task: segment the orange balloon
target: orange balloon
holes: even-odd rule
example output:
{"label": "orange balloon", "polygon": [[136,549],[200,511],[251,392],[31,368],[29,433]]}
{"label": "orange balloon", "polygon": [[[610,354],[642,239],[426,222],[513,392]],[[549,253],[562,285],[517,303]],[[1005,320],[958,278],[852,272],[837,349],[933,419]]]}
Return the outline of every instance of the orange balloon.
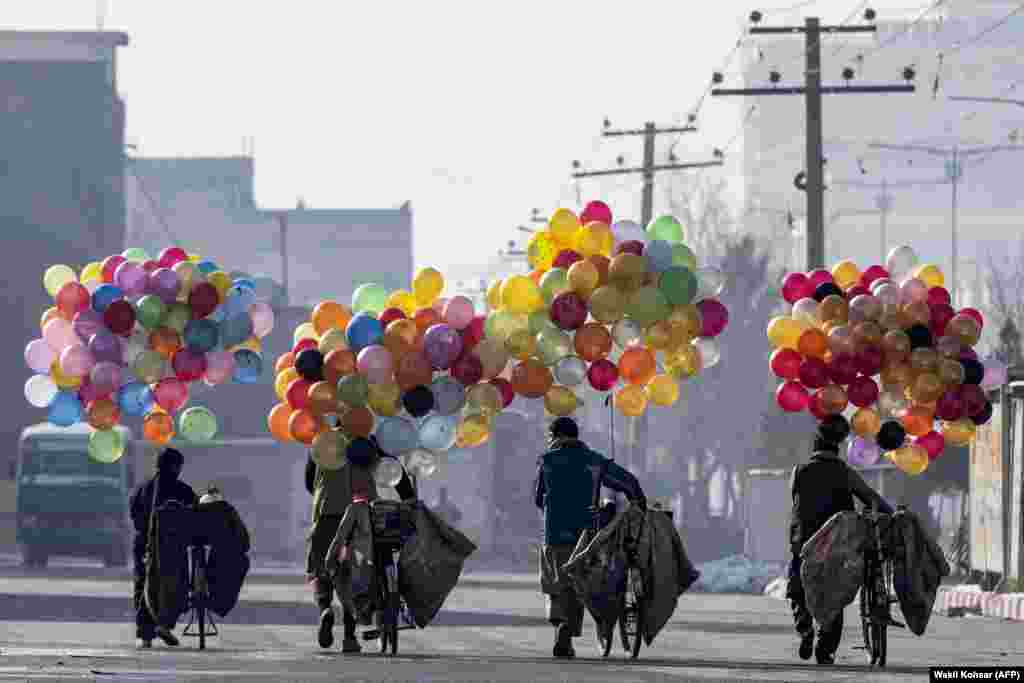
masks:
{"label": "orange balloon", "polygon": [[352,317],[352,313],[345,307],[333,301],[321,301],[314,309],[311,317],[311,321],[318,335],[322,335],[331,329],[336,329],[344,331]]}
{"label": "orange balloon", "polygon": [[269,413],[267,419],[268,428],[272,436],[278,440],[284,442],[290,442],[294,440],[289,430],[289,422],[291,417],[294,412],[288,404],[284,403],[279,403],[274,406]]}
{"label": "orange balloon", "polygon": [[120,410],[117,403],[107,398],[102,398],[90,402],[87,407],[87,419],[89,423],[94,429],[101,430],[112,429],[120,420]]}
{"label": "orange balloon", "polygon": [[518,394],[528,398],[541,398],[546,394],[553,384],[553,378],[549,369],[538,361],[533,359],[529,359],[518,363],[513,367],[511,374],[511,381],[512,389]]}
{"label": "orange balloon", "polygon": [[598,323],[591,322],[585,324],[575,332],[574,345],[577,354],[586,361],[591,362],[604,358],[611,352],[613,340],[611,335],[604,326]]}
{"label": "orange balloon", "polygon": [[819,396],[821,410],[827,414],[839,414],[845,410],[848,404],[848,397],[846,392],[841,385],[830,384],[821,389]]}
{"label": "orange balloon", "polygon": [[610,259],[603,255],[593,255],[586,258],[586,260],[593,264],[598,273],[598,282],[597,287],[606,286],[609,282]]}
{"label": "orange balloon", "polygon": [[45,328],[46,324],[52,320],[56,318],[61,317],[58,307],[51,307],[46,310],[41,318],[40,323],[40,329]]}
{"label": "orange balloon", "polygon": [[414,346],[420,331],[415,321],[411,319],[399,319],[391,322],[387,327],[384,334],[382,345],[390,351],[393,358],[397,359],[409,352]]}
{"label": "orange balloon", "polygon": [[900,417],[900,421],[908,434],[915,436],[921,436],[932,430],[934,414],[925,407],[915,405],[910,408]]}
{"label": "orange balloon", "polygon": [[180,335],[174,330],[166,327],[159,327],[151,333],[149,339],[151,348],[165,358],[170,359],[176,351],[182,348]]}
{"label": "orange balloon", "polygon": [[313,415],[312,413],[306,410],[298,410],[293,412],[289,419],[289,432],[293,439],[306,445],[311,445],[318,434],[326,430],[326,424],[323,419]]}
{"label": "orange balloon", "polygon": [[849,305],[846,299],[839,295],[833,294],[826,297],[818,304],[817,311],[818,319],[824,322],[836,322],[844,324],[848,322],[849,316]]}
{"label": "orange balloon", "polygon": [[884,331],[880,325],[872,321],[864,321],[854,326],[852,330],[852,334],[855,344],[859,346],[873,345],[875,346],[879,345],[884,335]]}
{"label": "orange balloon", "polygon": [[639,346],[633,346],[624,351],[620,358],[618,365],[621,376],[628,384],[646,385],[657,373],[656,361],[653,353],[645,347]]}
{"label": "orange balloon", "polygon": [[441,322],[440,317],[436,311],[432,308],[421,308],[415,312],[413,319],[419,332],[425,332],[428,328]]}
{"label": "orange balloon", "polygon": [[360,437],[368,437],[373,431],[375,420],[373,413],[366,406],[359,406],[353,408],[345,413],[342,417],[341,422],[341,427],[345,434],[353,438]]}
{"label": "orange balloon", "polygon": [[433,378],[433,369],[421,352],[413,351],[398,359],[395,369],[395,381],[403,392],[421,385],[429,386]]}
{"label": "orange balloon", "polygon": [[804,355],[823,359],[826,353],[829,349],[828,337],[823,331],[817,328],[809,328],[800,337],[797,350]]}
{"label": "orange balloon", "polygon": [[148,441],[159,444],[167,443],[174,436],[174,422],[170,415],[162,411],[156,411],[154,410],[146,415],[143,422],[143,432],[144,436]]}
{"label": "orange balloon", "polygon": [[913,378],[913,374],[909,365],[903,364],[892,364],[883,368],[881,374],[882,385],[887,389],[894,389],[898,388],[902,390],[910,384]]}
{"label": "orange balloon", "polygon": [[275,364],[275,375],[279,374],[284,370],[291,367],[294,367],[295,359],[295,354],[289,351],[284,353],[279,356]]}
{"label": "orange balloon", "polygon": [[921,372],[914,380],[910,389],[913,399],[918,402],[927,403],[935,401],[943,394],[945,388],[942,382],[937,375],[930,372]]}
{"label": "orange balloon", "polygon": [[335,386],[342,377],[352,374],[356,371],[356,357],[354,353],[347,349],[335,349],[326,355],[324,359],[323,373],[325,381]]}
{"label": "orange balloon", "polygon": [[321,381],[315,383],[309,387],[307,396],[309,409],[314,415],[321,416],[336,414],[338,409],[337,393],[335,384],[327,381]]}
{"label": "orange balloon", "polygon": [[861,408],[856,411],[850,422],[852,430],[857,434],[865,438],[874,438],[880,430],[881,426],[881,418],[875,410],[868,408]]}
{"label": "orange balloon", "polygon": [[539,286],[541,280],[546,271],[535,269],[529,273],[529,276],[532,281]]}

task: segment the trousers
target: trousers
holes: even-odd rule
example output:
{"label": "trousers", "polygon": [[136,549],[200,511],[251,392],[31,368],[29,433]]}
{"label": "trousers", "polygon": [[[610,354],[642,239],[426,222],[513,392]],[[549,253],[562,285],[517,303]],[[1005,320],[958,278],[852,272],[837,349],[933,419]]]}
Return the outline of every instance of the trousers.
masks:
{"label": "trousers", "polygon": [[136,633],[136,638],[147,640],[154,640],[156,624],[145,601],[145,584],[146,578],[145,555],[145,537],[143,536],[140,543],[137,537],[133,544],[133,599],[135,611]]}
{"label": "trousers", "polygon": [[[332,608],[335,594],[335,590],[333,582],[324,569],[324,557],[341,523],[342,517],[334,515],[321,517],[314,531],[311,541],[310,556],[314,560],[308,564],[314,569],[315,573],[312,579],[315,605],[319,616],[324,610]],[[342,605],[344,632],[346,637],[354,637],[356,629],[356,619],[345,606],[339,595],[339,601]]]}
{"label": "trousers", "polygon": [[[813,618],[807,607],[805,594],[800,575],[803,560],[794,552],[789,566],[788,577],[787,597],[790,602],[796,632],[803,638],[814,632],[814,623]],[[837,651],[841,641],[843,628],[843,615],[841,611],[831,624],[818,624],[817,643],[817,651],[823,654],[833,655]]]}
{"label": "trousers", "polygon": [[546,612],[549,622],[556,627],[563,623],[567,624],[570,633],[575,637],[581,636],[584,611],[584,604],[568,577],[560,568],[571,558],[575,545],[545,545],[541,547],[540,566],[540,575],[541,589],[546,599]]}

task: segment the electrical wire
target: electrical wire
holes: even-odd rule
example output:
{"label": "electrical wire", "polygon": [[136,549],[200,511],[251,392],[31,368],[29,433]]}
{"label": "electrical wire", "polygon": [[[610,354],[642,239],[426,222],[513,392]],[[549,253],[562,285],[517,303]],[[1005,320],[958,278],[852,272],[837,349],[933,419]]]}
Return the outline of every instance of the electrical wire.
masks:
{"label": "electrical wire", "polygon": [[974,45],[983,38],[1004,25],[1012,18],[1024,10],[1024,3],[1020,3],[1010,12],[995,22],[973,36],[969,38],[966,42],[958,44],[951,48],[945,51],[945,55],[953,55],[957,54],[965,48]]}

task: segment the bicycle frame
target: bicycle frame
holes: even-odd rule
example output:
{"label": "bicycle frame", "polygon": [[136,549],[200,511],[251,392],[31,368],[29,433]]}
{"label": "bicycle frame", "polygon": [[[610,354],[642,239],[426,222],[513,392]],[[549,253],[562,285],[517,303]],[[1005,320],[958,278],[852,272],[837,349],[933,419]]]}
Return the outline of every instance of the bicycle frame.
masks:
{"label": "bicycle frame", "polygon": [[[187,548],[188,562],[188,589],[187,604],[190,611],[190,619],[183,632],[183,636],[198,637],[200,650],[204,650],[207,636],[217,636],[219,633],[211,613],[207,609],[207,603],[209,599],[209,586],[207,576],[207,559],[211,546],[204,544],[189,544]],[[198,630],[194,632],[190,630],[194,623]]]}
{"label": "bicycle frame", "polygon": [[882,529],[883,522],[887,517],[891,526],[894,516],[880,514],[875,506],[861,513],[867,525],[868,538],[864,553],[865,564],[863,585],[861,589],[860,608],[865,648],[869,654],[871,666],[885,667],[887,658],[887,630],[890,625],[904,629],[904,625],[893,620],[891,613],[891,604],[896,601],[892,596],[893,590],[893,570],[892,553]]}

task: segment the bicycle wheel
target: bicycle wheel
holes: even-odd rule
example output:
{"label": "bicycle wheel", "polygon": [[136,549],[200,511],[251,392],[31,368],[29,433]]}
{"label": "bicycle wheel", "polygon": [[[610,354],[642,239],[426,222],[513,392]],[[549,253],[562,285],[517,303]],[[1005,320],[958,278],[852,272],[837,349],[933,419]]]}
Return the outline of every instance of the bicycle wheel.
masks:
{"label": "bicycle wheel", "polygon": [[399,597],[397,593],[389,592],[389,626],[390,632],[389,636],[390,652],[392,656],[396,656],[398,649],[398,637]]}
{"label": "bicycle wheel", "polygon": [[872,606],[870,582],[866,579],[860,590],[860,608],[864,648],[873,666],[874,662],[874,652],[872,643],[871,618],[871,610],[870,606]]}
{"label": "bicycle wheel", "polygon": [[624,650],[634,659],[638,657],[642,638],[641,634],[644,611],[642,597],[636,589],[636,582],[639,577],[635,575],[635,570],[630,569],[627,578],[626,593],[624,597],[625,603],[619,621],[620,636]]}
{"label": "bicycle wheel", "polygon": [[198,629],[199,649],[204,651],[206,642],[206,601],[205,578],[205,549],[199,548],[194,554],[193,560],[194,564],[194,572],[193,591]]}

